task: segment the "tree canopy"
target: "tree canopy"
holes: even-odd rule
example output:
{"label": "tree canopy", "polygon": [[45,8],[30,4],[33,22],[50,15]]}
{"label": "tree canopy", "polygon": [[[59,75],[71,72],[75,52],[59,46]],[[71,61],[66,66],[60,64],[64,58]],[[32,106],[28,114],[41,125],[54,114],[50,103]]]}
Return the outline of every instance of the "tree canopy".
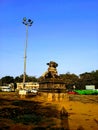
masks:
{"label": "tree canopy", "polygon": [[[74,85],[76,88],[77,89],[85,89],[85,85],[95,85],[95,88],[98,89],[98,70],[95,71],[89,72],[87,72],[83,73],[78,76],[75,74],[67,73],[58,75],[64,80],[64,81],[66,85],[67,88],[73,88]],[[19,75],[21,76],[16,76],[15,78],[11,76],[6,76],[1,78],[0,81],[0,85],[4,85],[8,84],[13,83],[23,82],[23,75]],[[41,77],[37,78],[34,76],[30,76],[26,75],[26,82],[35,82],[39,81]]]}

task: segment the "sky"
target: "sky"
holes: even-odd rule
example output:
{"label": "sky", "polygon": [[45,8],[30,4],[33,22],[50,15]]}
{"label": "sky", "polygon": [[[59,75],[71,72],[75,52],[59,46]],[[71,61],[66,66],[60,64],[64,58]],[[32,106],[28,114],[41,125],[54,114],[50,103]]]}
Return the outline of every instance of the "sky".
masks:
{"label": "sky", "polygon": [[58,65],[57,69],[59,74],[64,74],[69,72],[78,75],[84,73],[98,70],[98,0],[27,0],[0,0],[0,58],[0,78],[6,76],[11,76],[15,77],[23,74],[24,68],[24,51],[26,39],[26,26],[22,22],[23,18],[31,19],[34,22],[32,26],[28,28],[28,38],[27,53],[26,70],[26,74],[30,76],[34,76],[39,77],[47,70],[48,66],[45,64],[51,61],[55,61]]}

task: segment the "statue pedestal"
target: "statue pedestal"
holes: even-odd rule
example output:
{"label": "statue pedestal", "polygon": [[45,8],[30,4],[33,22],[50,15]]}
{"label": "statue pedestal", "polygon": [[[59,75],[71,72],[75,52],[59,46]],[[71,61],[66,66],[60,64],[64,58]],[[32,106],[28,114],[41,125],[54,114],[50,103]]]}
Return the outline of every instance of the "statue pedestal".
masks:
{"label": "statue pedestal", "polygon": [[57,78],[59,79],[53,78],[48,78],[41,80],[39,83],[39,89],[43,91],[58,91],[61,90],[59,91],[64,90],[66,89],[65,84],[65,82],[61,79]]}

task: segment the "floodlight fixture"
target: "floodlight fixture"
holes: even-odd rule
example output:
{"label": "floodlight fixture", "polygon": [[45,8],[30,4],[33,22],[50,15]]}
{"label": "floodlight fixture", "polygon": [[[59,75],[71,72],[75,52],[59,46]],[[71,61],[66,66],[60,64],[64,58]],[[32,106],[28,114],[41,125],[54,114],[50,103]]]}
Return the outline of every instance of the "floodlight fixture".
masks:
{"label": "floodlight fixture", "polygon": [[24,16],[23,21],[22,23],[28,26],[32,26],[33,22],[31,19],[26,20],[28,19],[25,17]]}

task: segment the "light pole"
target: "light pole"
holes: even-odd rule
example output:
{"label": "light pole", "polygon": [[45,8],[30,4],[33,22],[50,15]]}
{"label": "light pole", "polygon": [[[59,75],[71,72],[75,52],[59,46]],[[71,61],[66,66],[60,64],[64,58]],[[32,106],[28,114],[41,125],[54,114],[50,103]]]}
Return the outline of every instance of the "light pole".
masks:
{"label": "light pole", "polygon": [[25,83],[26,73],[26,62],[27,54],[27,50],[28,36],[28,28],[30,25],[31,27],[33,23],[34,22],[30,19],[27,20],[25,16],[23,19],[23,22],[22,22],[26,27],[26,40],[24,52],[24,68],[23,81],[23,89],[25,87]]}

